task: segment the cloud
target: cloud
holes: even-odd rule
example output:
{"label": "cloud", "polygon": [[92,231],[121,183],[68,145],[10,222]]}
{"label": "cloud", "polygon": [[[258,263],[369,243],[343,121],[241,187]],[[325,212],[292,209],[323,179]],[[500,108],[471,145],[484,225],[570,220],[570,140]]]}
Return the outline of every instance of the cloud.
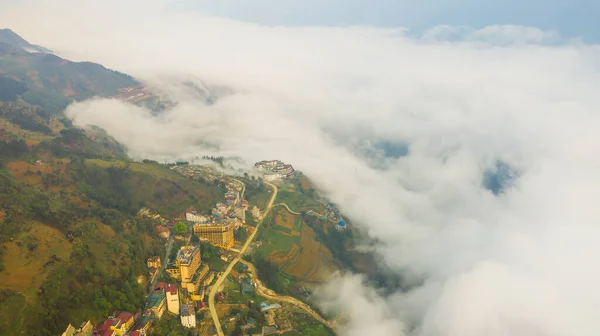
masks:
{"label": "cloud", "polygon": [[[565,41],[557,32],[541,30],[537,28],[512,25],[498,25],[488,26],[481,29],[476,29],[464,26],[458,26],[438,25],[423,32],[422,37],[425,41],[440,42],[446,42],[450,41],[457,42],[470,42],[468,43],[478,42],[498,46],[498,45],[555,44],[564,43]],[[573,43],[579,40],[573,39]]]}
{"label": "cloud", "polygon": [[[380,242],[377,248],[387,266],[413,280],[411,290],[384,296],[366,288],[361,278],[348,275],[337,290],[329,288],[330,301],[349,310],[351,321],[344,332],[350,336],[369,329],[385,334],[462,336],[467,335],[595,335],[599,332],[600,274],[592,261],[600,257],[598,200],[600,195],[600,145],[599,50],[598,46],[562,41],[545,46],[549,35],[534,28],[494,27],[469,32],[467,37],[455,42],[437,38],[428,40],[405,36],[405,30],[356,27],[266,27],[196,14],[166,11],[162,1],[90,4],[83,7],[65,1],[37,2],[35,7],[19,6],[0,13],[0,21],[8,23],[31,40],[77,59],[95,60],[137,76],[175,95],[181,104],[158,118],[139,108],[110,100],[95,100],[71,105],[67,112],[79,125],[98,124],[126,145],[134,156],[152,158],[182,158],[213,153],[239,157],[250,163],[261,159],[278,158],[291,163],[315,180],[344,213]],[[209,105],[184,93],[176,83],[188,79],[228,87],[234,92]],[[483,185],[484,176],[500,163],[520,173],[502,193],[495,195]],[[384,157],[375,147],[381,142],[406,146],[407,156]]]}

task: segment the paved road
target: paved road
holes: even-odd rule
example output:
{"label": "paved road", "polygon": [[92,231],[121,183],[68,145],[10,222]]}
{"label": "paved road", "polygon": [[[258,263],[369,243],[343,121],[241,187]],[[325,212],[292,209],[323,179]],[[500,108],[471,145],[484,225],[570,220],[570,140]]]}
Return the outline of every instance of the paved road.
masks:
{"label": "paved road", "polygon": [[233,268],[240,260],[255,237],[263,221],[272,208],[278,192],[278,188],[274,184],[264,181],[264,183],[268,185],[273,189],[273,193],[269,202],[262,216],[259,220],[255,229],[248,238],[237,257],[232,261],[224,272],[220,276],[212,287],[209,296],[209,307],[216,331],[219,336],[224,336],[224,334],[217,313],[214,298],[219,288]]}
{"label": "paved road", "polygon": [[167,244],[165,257],[166,258],[162,259],[161,267],[158,273],[152,282],[148,293],[146,306],[148,307],[150,300],[151,296],[153,293],[156,284],[158,280],[166,268],[168,262],[168,258],[173,244],[174,239],[174,235],[170,233],[169,239]]}
{"label": "paved road", "polygon": [[287,210],[289,212],[292,214],[297,215],[301,215],[301,213],[292,211],[288,206],[287,204],[283,203],[279,203],[274,205],[275,206],[284,206]]}
{"label": "paved road", "polygon": [[302,309],[312,316],[315,319],[332,329],[336,328],[335,327],[334,323],[326,320],[319,314],[315,311],[307,304],[299,300],[289,296],[281,296],[276,293],[272,290],[266,287],[258,277],[256,270],[253,264],[243,259],[239,261],[248,266],[257,285],[256,288],[258,294],[268,299],[282,302],[286,302]]}

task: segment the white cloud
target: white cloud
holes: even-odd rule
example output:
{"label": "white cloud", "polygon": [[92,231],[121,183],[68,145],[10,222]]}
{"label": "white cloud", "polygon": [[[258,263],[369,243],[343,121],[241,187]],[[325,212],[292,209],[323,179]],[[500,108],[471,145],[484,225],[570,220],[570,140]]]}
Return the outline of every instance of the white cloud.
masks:
{"label": "white cloud", "polygon": [[[380,297],[363,286],[359,278],[342,279],[345,287],[331,293],[353,319],[345,333],[351,335],[370,329],[394,335],[406,327],[410,335],[596,335],[600,330],[600,273],[592,262],[599,257],[600,213],[595,203],[600,195],[600,144],[599,51],[597,46],[574,44],[539,46],[549,40],[545,32],[517,27],[493,27],[469,33],[471,37],[458,43],[406,38],[402,29],[264,27],[192,14],[163,13],[161,1],[120,4],[110,1],[84,9],[65,0],[37,7],[21,7],[0,13],[0,18],[34,42],[76,58],[95,60],[148,80],[183,99],[179,106],[157,120],[139,108],[108,100],[89,101],[71,106],[67,112],[79,124],[94,123],[106,129],[138,156],[158,158],[210,154],[214,151],[252,161],[274,157],[290,162],[316,180],[345,213],[383,243],[378,248],[387,264],[410,277],[427,279],[409,292]],[[209,106],[182,95],[164,75],[176,78],[192,77],[231,88],[236,92]],[[499,159],[521,172],[514,186],[497,197],[481,187],[482,174]],[[374,164],[364,159],[364,151],[381,139],[409,145],[409,155]],[[361,315],[357,303],[367,312]]]}

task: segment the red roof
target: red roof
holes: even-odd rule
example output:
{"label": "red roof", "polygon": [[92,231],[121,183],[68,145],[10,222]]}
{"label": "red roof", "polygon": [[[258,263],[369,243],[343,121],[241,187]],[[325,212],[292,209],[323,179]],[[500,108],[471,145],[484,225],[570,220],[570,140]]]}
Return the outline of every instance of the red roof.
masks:
{"label": "red roof", "polygon": [[166,289],[166,291],[171,293],[172,295],[176,295],[177,293],[177,285],[175,284],[167,284]]}
{"label": "red roof", "polygon": [[133,316],[134,315],[128,312],[122,312],[118,314],[117,318],[118,318],[124,323],[125,323],[130,320]]}
{"label": "red roof", "polygon": [[118,327],[121,323],[122,322],[118,319],[108,319],[101,325],[96,328],[100,333],[100,335],[105,336],[112,336],[114,332],[114,331],[109,328],[112,326]]}
{"label": "red roof", "polygon": [[155,291],[164,290],[165,290],[166,286],[167,286],[166,282],[159,282],[155,285],[154,289]]}
{"label": "red roof", "polygon": [[168,228],[160,225],[158,225],[157,227],[156,225],[156,230],[160,232],[168,232],[169,230]]}
{"label": "red roof", "polygon": [[141,332],[136,330],[136,331],[131,332],[130,335],[131,336],[140,336],[141,334]]}

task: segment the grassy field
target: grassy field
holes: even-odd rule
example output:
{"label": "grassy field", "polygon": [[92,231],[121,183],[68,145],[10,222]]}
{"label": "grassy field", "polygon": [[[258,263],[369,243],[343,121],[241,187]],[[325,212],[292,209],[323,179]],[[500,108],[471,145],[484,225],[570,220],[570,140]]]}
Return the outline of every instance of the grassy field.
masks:
{"label": "grassy field", "polygon": [[325,282],[336,268],[335,263],[330,251],[318,241],[314,230],[303,222],[301,217],[290,214],[285,208],[280,208],[273,211],[272,215],[267,218],[267,224],[261,231],[261,238],[263,245],[257,250],[258,254],[279,265],[282,271],[282,275],[286,275],[289,279],[288,283],[300,282],[308,284]]}
{"label": "grassy field", "polygon": [[286,254],[292,249],[293,245],[297,245],[300,241],[299,237],[291,235],[275,228],[271,227],[264,227],[260,232],[261,238],[263,244],[258,250],[260,254],[266,257],[270,255],[273,251],[280,253]]}
{"label": "grassy field", "polygon": [[[311,182],[306,182],[305,178],[303,177],[290,180],[285,180],[280,184],[277,202],[280,203],[286,203],[292,211],[300,212],[310,210],[318,212],[324,212],[326,209],[322,203],[314,199],[309,193],[306,188],[301,186]],[[312,187],[312,184],[308,184]]]}
{"label": "grassy field", "polygon": [[124,162],[119,160],[111,161],[95,159],[88,159],[85,163],[103,168],[115,167],[126,168],[134,174],[130,179],[136,193],[132,196],[154,211],[165,217],[171,217],[176,216],[181,213],[186,209],[192,207],[199,211],[204,212],[208,211],[217,201],[221,196],[218,189],[213,186],[208,186],[196,181],[190,180],[184,176],[163,166],[154,164],[136,163],[129,163],[128,165]]}
{"label": "grassy field", "polygon": [[237,279],[230,274],[227,278],[225,284],[225,288],[224,292],[227,293],[224,303],[239,304],[245,304],[249,301],[261,302],[265,300],[265,298],[256,294],[256,292],[248,293],[246,295],[242,295],[240,288],[240,284]]}
{"label": "grassy field", "polygon": [[300,250],[298,254],[281,264],[284,272],[304,282],[313,283],[319,283],[327,281],[335,268],[333,258],[330,251],[324,246],[317,241],[314,231],[309,226],[303,225],[301,233],[300,246]]}
{"label": "grassy field", "polygon": [[53,260],[63,260],[68,259],[71,251],[72,245],[66,240],[65,235],[58,230],[40,223],[32,222],[29,232],[23,233],[16,239],[3,245],[5,250],[3,258],[4,270],[0,272],[0,289],[5,290],[11,290],[25,293],[32,288],[38,288],[44,281],[47,274],[52,268]]}
{"label": "grassy field", "polygon": [[17,335],[22,328],[22,325],[26,316],[24,313],[26,306],[26,297],[21,293],[4,290],[0,292],[0,324],[3,326],[0,330],[0,335]]}

